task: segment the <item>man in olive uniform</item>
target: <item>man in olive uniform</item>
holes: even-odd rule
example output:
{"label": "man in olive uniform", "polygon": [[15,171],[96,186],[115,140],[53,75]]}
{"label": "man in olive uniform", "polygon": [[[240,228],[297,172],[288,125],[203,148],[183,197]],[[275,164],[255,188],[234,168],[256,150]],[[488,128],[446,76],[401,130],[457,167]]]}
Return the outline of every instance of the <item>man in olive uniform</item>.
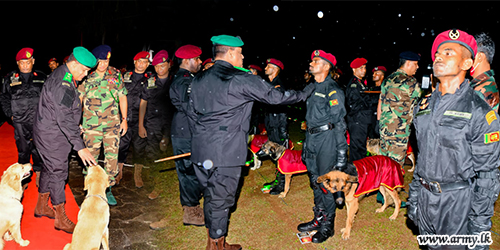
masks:
{"label": "man in olive uniform", "polygon": [[473,66],[470,72],[473,78],[474,78],[471,82],[471,86],[479,95],[484,100],[498,113],[500,98],[498,88],[494,76],[494,72],[491,68],[491,66],[495,52],[495,43],[486,33],[482,33],[475,36],[477,43],[478,49],[478,53],[475,58]]}
{"label": "man in olive uniform", "polygon": [[298,230],[302,232],[316,230],[317,232],[311,240],[315,243],[320,243],[325,241],[334,234],[334,222],[336,206],[335,200],[332,194],[316,182],[318,177],[331,171],[334,167],[339,170],[344,170],[347,160],[347,144],[345,135],[346,127],[344,118],[346,114],[344,102],[345,98],[344,93],[338,84],[331,78],[331,74],[336,64],[336,59],[333,55],[322,50],[315,50],[311,55],[311,61],[309,71],[314,77],[315,92],[307,100],[307,105],[306,122],[307,126],[306,139],[303,147],[302,158],[307,167],[310,179],[310,183],[313,188],[314,198],[314,217],[312,221],[298,225]]}
{"label": "man in olive uniform", "polygon": [[[433,63],[433,75],[440,80],[435,90],[416,106],[414,124],[419,150],[419,160],[415,168],[413,181],[409,184],[408,216],[418,227],[421,235],[469,235],[490,234],[491,221],[494,211],[494,205],[500,191],[500,172],[498,168],[500,164],[500,124],[496,112],[474,92],[465,76],[473,64],[473,59],[477,52],[477,46],[474,37],[460,30],[453,29],[441,33],[435,38],[431,52]],[[465,249],[465,245],[427,245],[431,249]],[[488,245],[476,245],[476,249],[488,249]]]}
{"label": "man in olive uniform", "polygon": [[191,158],[194,168],[204,195],[204,206],[205,224],[208,234],[207,250],[216,249],[223,249],[230,250],[241,249],[241,245],[231,245],[226,242],[225,238],[227,234],[229,210],[235,204],[236,192],[241,175],[242,167],[245,163],[248,151],[247,144],[252,106],[254,101],[259,101],[268,104],[290,104],[305,100],[314,91],[314,86],[310,85],[301,92],[291,90],[282,92],[258,76],[251,74],[248,70],[243,68],[242,40],[236,37],[225,35],[212,37],[215,64],[211,68],[196,75],[191,85],[191,100],[193,104],[191,112],[188,113],[194,122],[192,142],[192,153]]}
{"label": "man in olive uniform", "polygon": [[[288,124],[287,119],[286,107],[279,105],[266,105],[265,108],[266,112],[264,118],[264,122],[269,141],[275,142],[288,148],[288,133],[287,128]],[[266,60],[265,74],[268,78],[271,85],[283,92],[286,91],[279,75],[282,70],[285,70],[282,61],[272,58]],[[283,192],[285,183],[285,176],[276,169],[275,175],[276,177],[274,181],[264,184],[265,188],[270,185],[270,190],[269,194],[273,195],[277,195]]]}
{"label": "man in olive uniform", "polygon": [[[65,211],[65,187],[68,176],[68,156],[72,148],[76,151],[85,165],[96,165],[96,161],[90,152],[85,146],[80,134],[81,130],[79,126],[82,110],[81,103],[78,97],[77,82],[82,80],[96,63],[96,58],[86,49],[82,47],[76,47],[65,65],[57,68],[46,81],[42,90],[38,107],[34,119],[34,142],[44,163],[41,171],[38,191],[39,193],[37,204],[34,211],[35,217],[45,216],[54,219],[54,227],[58,230],[62,230],[68,233],[73,233],[75,224],[67,218]],[[54,211],[48,204],[49,195]]]}
{"label": "man in olive uniform", "polygon": [[143,161],[140,156],[135,150],[140,147],[134,143],[138,143],[138,128],[139,118],[140,96],[144,89],[147,85],[152,74],[146,71],[150,63],[150,54],[146,51],[141,51],[134,56],[134,70],[125,72],[123,75],[123,80],[127,93],[127,99],[128,109],[126,118],[128,126],[128,130],[126,134],[120,138],[119,152],[118,157],[118,168],[121,173],[121,171],[127,158],[131,144],[133,144],[134,153],[133,155],[135,172],[134,170],[134,177],[135,185],[138,189],[143,187],[142,175]]}
{"label": "man in olive uniform", "polygon": [[[202,62],[200,58],[202,51],[199,47],[192,45],[184,45],[177,49],[175,55],[178,59],[180,65],[179,70],[175,76],[169,91],[172,104],[177,108],[173,118],[171,132],[171,137],[173,149],[173,154],[177,155],[191,152],[191,146],[192,134],[189,122],[188,114],[190,89],[194,74],[200,71]],[[205,224],[203,211],[200,205],[200,201],[202,194],[199,183],[194,171],[190,157],[185,157],[180,159],[175,160],[176,169],[179,182],[180,200],[183,210],[183,225],[189,225],[202,226]],[[168,217],[149,225],[153,229],[158,229],[166,227],[168,222]]]}
{"label": "man in olive uniform", "polygon": [[414,107],[420,95],[420,88],[416,79],[414,76],[418,68],[419,55],[410,51],[406,51],[399,54],[400,61],[398,70],[390,75],[388,77],[382,86],[379,102],[380,102],[380,114],[378,114],[380,139],[381,154],[389,157],[403,166],[406,156],[413,116]]}
{"label": "man in olive uniform", "polygon": [[29,48],[23,48],[17,53],[16,58],[17,64],[19,69],[11,72],[4,78],[2,89],[0,96],[0,104],[6,116],[12,120],[15,134],[14,135],[18,152],[18,163],[23,164],[30,163],[31,156],[33,159],[33,169],[36,174],[36,185],[39,186],[39,178],[42,167],[42,162],[39,154],[33,142],[33,128],[34,118],[38,104],[43,85],[46,79],[46,75],[42,72],[37,70],[33,70],[33,66],[35,62],[33,55],[33,49]]}
{"label": "man in olive uniform", "polygon": [[[122,77],[120,73],[116,68],[109,66],[109,62],[111,55],[111,48],[107,45],[100,45],[91,51],[98,61],[96,69],[88,75],[86,79],[78,86],[79,95],[83,108],[82,129],[83,127],[83,138],[86,146],[97,162],[102,145],[105,159],[104,165],[109,178],[110,187],[106,191],[106,195],[109,205],[117,205],[116,200],[111,192],[111,187],[115,185],[115,177],[118,173],[117,165],[118,155],[118,150],[120,139],[120,131],[122,136],[127,132],[127,100],[126,96],[127,92],[122,81]],[[123,118],[120,120],[120,113]]]}
{"label": "man in olive uniform", "polygon": [[373,112],[370,107],[370,99],[369,94],[365,93],[368,89],[366,85],[362,80],[366,73],[366,66],[367,60],[364,58],[357,58],[351,62],[350,66],[353,71],[353,75],[346,89],[346,100],[348,109],[347,120],[347,124],[350,137],[349,156],[350,161],[354,161],[366,157],[366,144],[369,126],[371,122],[371,116]]}
{"label": "man in olive uniform", "polygon": [[[169,77],[170,64],[168,52],[164,50],[160,50],[153,58],[152,65],[154,66],[156,74],[149,78],[148,83],[141,94],[141,99],[139,113],[139,135],[137,143],[138,147],[136,151],[145,158],[145,163],[149,166],[153,166],[155,160],[160,157],[160,143],[165,137],[164,132],[166,131],[165,124],[167,124],[167,118],[168,104],[170,100],[168,100],[171,77]],[[155,184],[154,191],[147,196],[151,199],[156,199],[160,192]]]}

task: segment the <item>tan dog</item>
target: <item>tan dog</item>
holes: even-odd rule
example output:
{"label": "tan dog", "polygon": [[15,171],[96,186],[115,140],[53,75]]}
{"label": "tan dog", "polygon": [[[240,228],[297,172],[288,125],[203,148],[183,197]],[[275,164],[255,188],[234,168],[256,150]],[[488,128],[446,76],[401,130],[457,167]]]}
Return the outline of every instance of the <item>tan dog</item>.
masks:
{"label": "tan dog", "polygon": [[286,149],[286,147],[277,143],[268,140],[263,144],[261,148],[256,154],[259,157],[270,156],[273,161],[277,162],[277,167],[279,172],[285,175],[285,184],[284,191],[279,194],[278,198],[285,198],[288,192],[289,192],[292,175],[294,174],[307,172],[307,167],[303,164],[301,156],[302,152],[303,151]]}
{"label": "tan dog", "polygon": [[[367,141],[367,151],[372,155],[381,155],[380,140],[381,139],[371,139]],[[413,152],[414,151],[409,148],[408,147],[407,153],[407,157],[412,163],[412,168],[407,171],[409,172],[413,172],[415,167],[415,157]]]}
{"label": "tan dog", "polygon": [[21,202],[21,199],[23,195],[22,180],[30,176],[31,164],[20,164],[16,163],[12,165],[3,173],[0,184],[0,236],[4,236],[0,240],[0,249],[4,249],[4,239],[9,241],[13,239],[21,246],[28,246],[30,242],[27,240],[23,240],[21,235],[20,228],[21,219],[23,211],[23,206]]}
{"label": "tan dog", "polygon": [[78,221],[73,233],[72,242],[67,244],[64,248],[64,250],[99,250],[102,243],[102,245],[104,250],[109,250],[109,233],[108,228],[110,212],[105,192],[107,187],[109,187],[108,175],[106,173],[104,169],[97,165],[88,168],[88,174],[84,181],[84,190],[87,190],[87,195],[81,206],[78,216]]}
{"label": "tan dog", "polygon": [[[353,164],[349,163],[347,165],[347,170],[343,171],[334,170],[317,178],[317,182],[322,184],[335,196],[337,204],[342,204],[344,200],[341,195],[335,195],[342,191],[344,192],[346,206],[347,208],[347,213],[346,226],[341,230],[342,234],[342,239],[346,240],[349,239],[352,226],[356,214],[359,208],[359,199],[360,195],[356,192],[359,191],[358,186],[363,186],[364,184],[358,177],[358,173],[356,168]],[[394,213],[388,218],[394,221],[397,217],[400,210],[401,201],[395,187],[393,191],[384,185],[378,187],[386,202],[379,208],[374,211],[377,213],[382,213],[392,202],[395,206]],[[398,172],[399,164],[394,161],[390,160],[392,163],[398,166],[392,167]],[[363,159],[370,160],[370,156]],[[358,165],[358,161],[354,161],[354,164]],[[371,156],[374,157],[386,157],[384,156]],[[400,178],[403,179],[401,172]],[[380,178],[375,176],[374,179]],[[405,180],[399,180],[400,182]]]}

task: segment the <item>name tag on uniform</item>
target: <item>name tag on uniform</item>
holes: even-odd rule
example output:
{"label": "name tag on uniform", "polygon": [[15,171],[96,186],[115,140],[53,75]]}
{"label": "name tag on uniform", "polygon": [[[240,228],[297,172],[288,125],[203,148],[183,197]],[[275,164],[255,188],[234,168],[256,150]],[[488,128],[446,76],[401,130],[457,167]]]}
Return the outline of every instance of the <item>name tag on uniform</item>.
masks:
{"label": "name tag on uniform", "polygon": [[456,111],[448,110],[444,112],[444,115],[448,116],[452,116],[462,118],[471,119],[472,114],[467,112],[462,112]]}
{"label": "name tag on uniform", "polygon": [[22,82],[18,81],[20,82],[14,82],[10,83],[11,88],[13,86],[14,86],[22,84]]}
{"label": "name tag on uniform", "polygon": [[320,93],[316,92],[315,91],[315,96],[319,96],[320,97],[325,98],[325,94]]}

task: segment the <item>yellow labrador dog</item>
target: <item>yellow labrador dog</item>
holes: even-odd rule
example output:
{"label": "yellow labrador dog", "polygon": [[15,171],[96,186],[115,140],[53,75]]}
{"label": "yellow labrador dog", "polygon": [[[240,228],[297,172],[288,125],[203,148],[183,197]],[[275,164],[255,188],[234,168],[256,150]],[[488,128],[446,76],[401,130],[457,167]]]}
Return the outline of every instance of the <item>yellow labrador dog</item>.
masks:
{"label": "yellow labrador dog", "polygon": [[22,180],[30,176],[31,164],[20,164],[16,163],[12,165],[3,173],[0,184],[0,235],[3,239],[0,239],[0,249],[4,249],[4,239],[9,241],[13,239],[21,246],[28,246],[30,242],[27,240],[23,240],[20,231],[20,224],[23,211],[23,206],[21,202],[21,199],[23,195]]}
{"label": "yellow labrador dog", "polygon": [[104,250],[109,250],[109,235],[108,228],[110,212],[105,192],[107,187],[109,186],[108,176],[103,168],[98,165],[88,167],[88,174],[85,179],[84,184],[84,188],[87,192],[87,195],[81,206],[78,216],[78,221],[73,233],[72,242],[67,244],[63,250],[99,250],[102,243],[102,245]]}

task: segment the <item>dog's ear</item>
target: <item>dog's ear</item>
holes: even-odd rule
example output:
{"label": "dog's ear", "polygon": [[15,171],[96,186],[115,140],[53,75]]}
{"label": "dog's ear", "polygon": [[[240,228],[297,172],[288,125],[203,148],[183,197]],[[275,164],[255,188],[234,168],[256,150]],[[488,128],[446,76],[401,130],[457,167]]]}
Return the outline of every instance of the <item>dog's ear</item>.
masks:
{"label": "dog's ear", "polygon": [[358,182],[358,176],[348,175],[347,182],[352,182],[350,183],[354,182]]}

